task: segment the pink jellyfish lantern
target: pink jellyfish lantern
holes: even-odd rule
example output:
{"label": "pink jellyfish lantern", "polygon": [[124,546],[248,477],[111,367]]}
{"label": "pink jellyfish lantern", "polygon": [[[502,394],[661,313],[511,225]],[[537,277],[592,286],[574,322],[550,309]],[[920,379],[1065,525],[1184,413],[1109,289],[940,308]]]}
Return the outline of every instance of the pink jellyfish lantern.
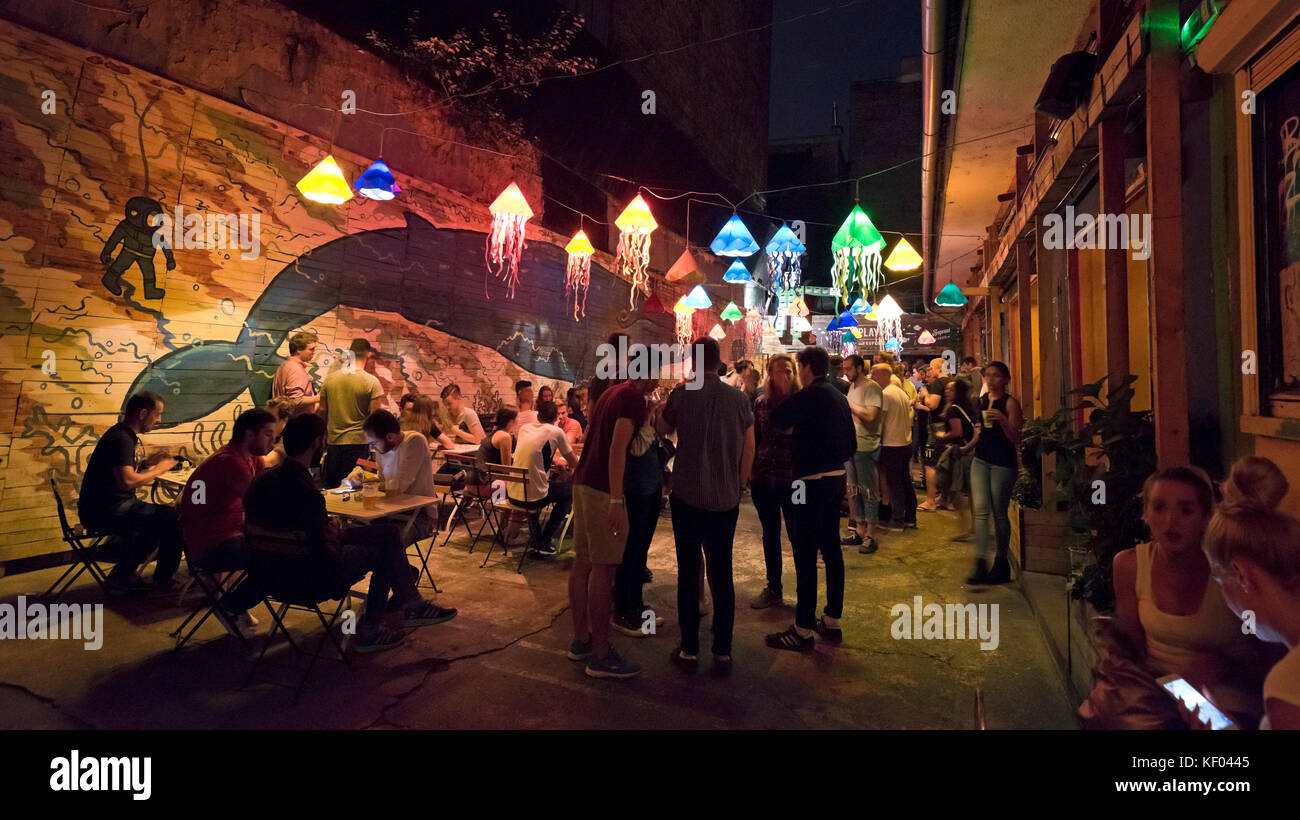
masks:
{"label": "pink jellyfish lantern", "polygon": [[486,258],[488,270],[493,275],[506,281],[508,297],[513,299],[515,286],[518,280],[518,266],[525,244],[525,223],[534,214],[516,183],[512,183],[494,200],[489,209],[493,218],[492,227],[487,240]]}

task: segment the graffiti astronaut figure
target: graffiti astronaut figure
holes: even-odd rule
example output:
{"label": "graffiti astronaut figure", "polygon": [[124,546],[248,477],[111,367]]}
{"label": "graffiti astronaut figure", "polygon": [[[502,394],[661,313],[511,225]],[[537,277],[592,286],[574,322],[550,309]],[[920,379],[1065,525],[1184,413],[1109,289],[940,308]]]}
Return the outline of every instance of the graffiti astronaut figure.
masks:
{"label": "graffiti astronaut figure", "polygon": [[[104,286],[114,295],[122,295],[122,276],[134,263],[140,267],[144,286],[144,298],[149,300],[162,299],[166,291],[156,287],[154,257],[159,246],[163,251],[168,271],[175,269],[176,265],[172,249],[163,236],[150,225],[151,217],[163,214],[162,206],[152,198],[136,196],[129,199],[125,207],[125,218],[118,223],[100,255],[101,262],[107,267],[102,280]],[[115,259],[112,254],[119,244],[123,247]]]}

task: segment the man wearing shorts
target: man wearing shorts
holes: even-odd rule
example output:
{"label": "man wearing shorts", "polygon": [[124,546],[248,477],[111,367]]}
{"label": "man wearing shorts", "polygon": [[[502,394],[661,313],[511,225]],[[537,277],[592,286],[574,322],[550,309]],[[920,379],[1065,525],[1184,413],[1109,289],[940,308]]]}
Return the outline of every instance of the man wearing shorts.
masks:
{"label": "man wearing shorts", "polygon": [[569,579],[569,592],[575,635],[567,656],[572,660],[586,661],[586,675],[601,678],[630,678],[640,673],[640,667],[622,658],[610,643],[612,590],[615,574],[622,560],[629,527],[624,495],[624,474],[629,446],[635,432],[645,423],[648,415],[646,396],[657,385],[654,379],[638,379],[607,388],[593,406],[586,441],[574,478],[573,499],[574,558]]}

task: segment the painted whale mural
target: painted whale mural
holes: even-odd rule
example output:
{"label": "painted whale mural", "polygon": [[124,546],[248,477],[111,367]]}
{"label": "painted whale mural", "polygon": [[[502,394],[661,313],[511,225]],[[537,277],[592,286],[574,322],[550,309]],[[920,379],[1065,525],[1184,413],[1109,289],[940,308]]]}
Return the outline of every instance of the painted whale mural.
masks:
{"label": "painted whale mural", "polygon": [[[259,407],[269,398],[272,379],[283,358],[276,353],[289,334],[340,306],[398,314],[405,319],[492,349],[526,370],[545,378],[575,381],[575,372],[604,334],[567,316],[562,295],[567,256],[562,248],[540,240],[528,243],[520,263],[521,279],[515,300],[508,300],[496,280],[485,283],[483,252],[485,234],[476,231],[438,228],[419,215],[407,211],[406,226],[358,232],[315,247],[281,269],[251,307],[236,341],[200,341],[169,353],[148,365],[136,378],[129,393],[149,389],[162,395],[167,403],[164,428],[203,418],[248,390]],[[617,316],[627,303],[629,284],[593,263],[593,284],[589,314]],[[456,313],[470,303],[476,306],[472,320]]]}

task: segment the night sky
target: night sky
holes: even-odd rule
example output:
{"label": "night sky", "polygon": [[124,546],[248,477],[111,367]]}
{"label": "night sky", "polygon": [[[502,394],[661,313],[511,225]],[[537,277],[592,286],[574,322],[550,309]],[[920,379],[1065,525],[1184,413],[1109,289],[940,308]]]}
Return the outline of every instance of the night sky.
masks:
{"label": "night sky", "polygon": [[773,21],[780,20],[822,8],[837,7],[827,13],[792,22],[775,24],[772,29],[771,94],[769,137],[776,139],[830,132],[832,99],[839,103],[840,121],[847,128],[850,83],[854,81],[898,76],[900,58],[921,52],[922,0],[866,0],[841,8],[848,0],[773,0]]}

